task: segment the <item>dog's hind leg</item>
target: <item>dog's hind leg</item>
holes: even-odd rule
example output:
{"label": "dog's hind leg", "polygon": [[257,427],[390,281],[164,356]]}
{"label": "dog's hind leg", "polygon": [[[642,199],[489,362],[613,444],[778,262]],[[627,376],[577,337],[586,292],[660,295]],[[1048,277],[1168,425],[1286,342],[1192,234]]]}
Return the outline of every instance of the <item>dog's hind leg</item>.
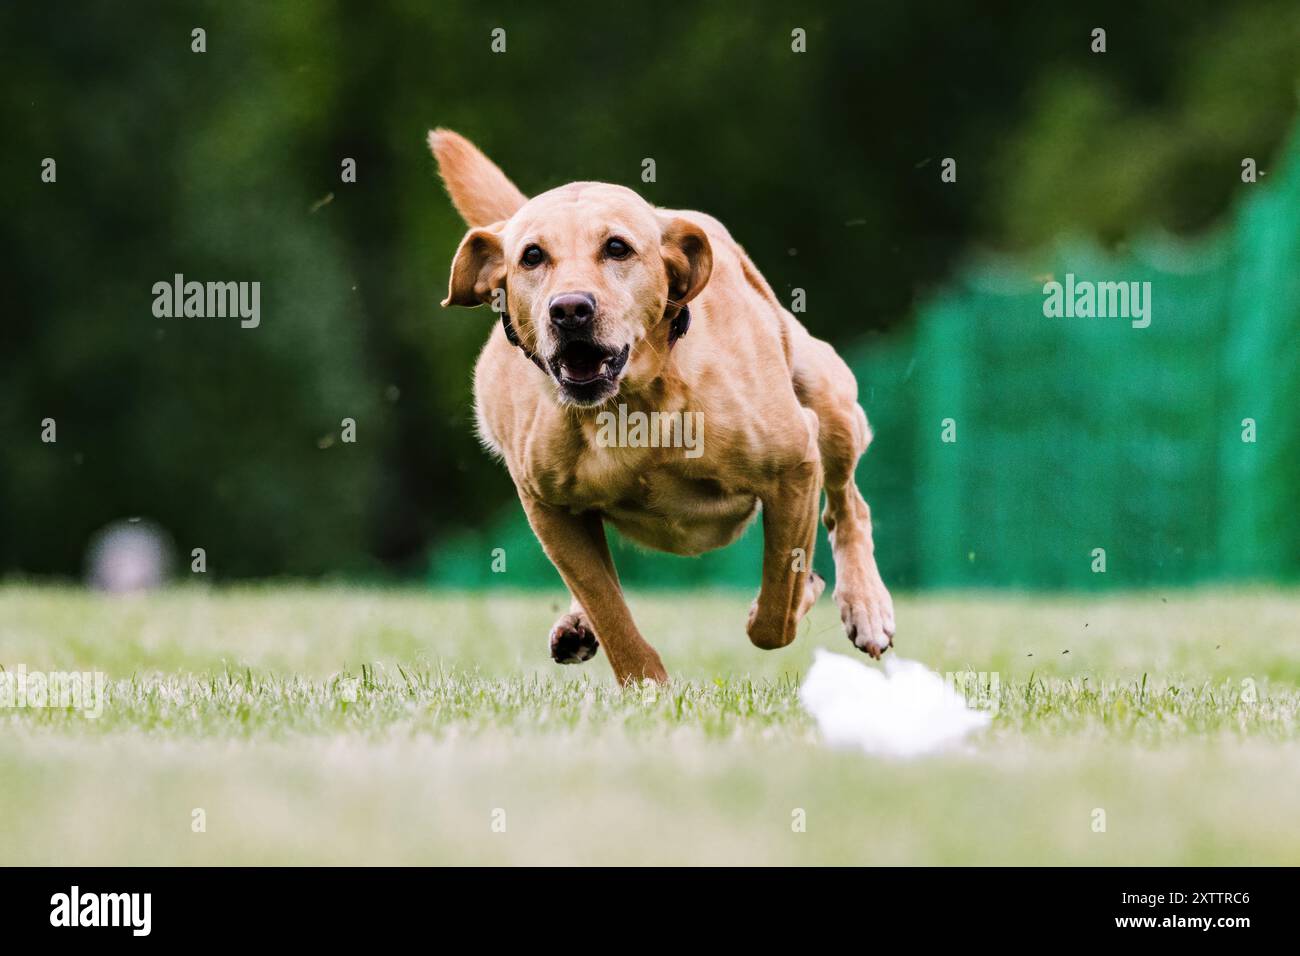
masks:
{"label": "dog's hind leg", "polygon": [[822,518],[830,536],[837,578],[834,596],[848,638],[860,649],[877,659],[894,643],[895,623],[892,599],[884,585],[875,562],[870,509],[855,484],[854,471],[872,436],[866,417],[857,400],[857,383],[850,369],[830,345],[813,337],[799,324],[792,322],[793,372],[794,389],[802,402],[816,413],[820,424],[819,439],[826,503]]}

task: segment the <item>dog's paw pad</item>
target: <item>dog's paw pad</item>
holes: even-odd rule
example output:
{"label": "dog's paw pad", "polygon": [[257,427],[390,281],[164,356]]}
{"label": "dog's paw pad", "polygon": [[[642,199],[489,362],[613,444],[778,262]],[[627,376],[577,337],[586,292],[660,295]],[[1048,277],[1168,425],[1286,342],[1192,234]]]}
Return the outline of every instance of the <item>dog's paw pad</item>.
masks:
{"label": "dog's paw pad", "polygon": [[594,633],[584,623],[573,621],[562,621],[552,629],[549,641],[551,658],[556,662],[562,664],[576,664],[585,662],[596,656],[599,649],[599,643]]}

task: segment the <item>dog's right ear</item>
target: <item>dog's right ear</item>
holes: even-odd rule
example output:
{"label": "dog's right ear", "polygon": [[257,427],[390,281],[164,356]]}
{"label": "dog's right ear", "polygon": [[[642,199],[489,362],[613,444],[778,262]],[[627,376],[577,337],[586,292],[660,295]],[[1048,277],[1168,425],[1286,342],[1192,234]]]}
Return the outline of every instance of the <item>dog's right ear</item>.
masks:
{"label": "dog's right ear", "polygon": [[711,275],[713,259],[711,245],[705,232],[698,225],[683,218],[673,218],[663,226],[661,252],[668,275],[669,284],[668,293],[671,301],[678,305],[685,305],[703,289]]}
{"label": "dog's right ear", "polygon": [[494,290],[505,287],[506,271],[500,232],[503,222],[493,226],[471,229],[462,240],[452,263],[448,296],[440,305],[474,306],[490,302]]}

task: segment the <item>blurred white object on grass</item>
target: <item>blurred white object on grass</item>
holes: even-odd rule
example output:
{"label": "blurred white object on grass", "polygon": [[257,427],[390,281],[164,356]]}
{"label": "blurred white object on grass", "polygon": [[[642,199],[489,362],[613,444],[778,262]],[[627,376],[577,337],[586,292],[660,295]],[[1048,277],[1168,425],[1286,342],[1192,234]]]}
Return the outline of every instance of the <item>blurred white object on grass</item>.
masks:
{"label": "blurred white object on grass", "polygon": [[86,569],[89,586],[98,590],[122,594],[146,591],[162,586],[168,577],[171,561],[171,545],[165,533],[154,524],[138,519],[113,522],[95,534],[87,550]]}
{"label": "blurred white object on grass", "polygon": [[883,673],[853,658],[817,648],[813,664],[799,692],[801,702],[814,717],[826,742],[833,747],[857,748],[874,755],[910,757],[941,751],[960,742],[968,733],[988,725],[991,714],[970,708],[951,683],[918,662],[891,657],[885,661]]}

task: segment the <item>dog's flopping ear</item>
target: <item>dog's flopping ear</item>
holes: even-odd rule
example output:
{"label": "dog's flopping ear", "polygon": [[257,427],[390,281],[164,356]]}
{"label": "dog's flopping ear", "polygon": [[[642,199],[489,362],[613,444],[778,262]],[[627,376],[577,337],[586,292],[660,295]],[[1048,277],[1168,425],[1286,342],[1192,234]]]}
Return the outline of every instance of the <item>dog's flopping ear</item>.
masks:
{"label": "dog's flopping ear", "polygon": [[684,305],[696,296],[706,285],[711,273],[713,259],[709,239],[701,227],[683,218],[672,218],[664,225],[661,240],[661,252],[668,275],[669,297],[675,304]]}
{"label": "dog's flopping ear", "polygon": [[448,296],[441,304],[445,307],[450,305],[473,306],[489,302],[495,289],[505,287],[506,271],[500,232],[503,223],[497,223],[491,227],[471,229],[462,240],[452,263]]}
{"label": "dog's flopping ear", "polygon": [[465,138],[450,130],[440,128],[428,132],[428,146],[439,164],[439,171],[454,205],[469,227],[478,227],[508,219],[526,203],[526,197],[505,175],[502,170]]}

